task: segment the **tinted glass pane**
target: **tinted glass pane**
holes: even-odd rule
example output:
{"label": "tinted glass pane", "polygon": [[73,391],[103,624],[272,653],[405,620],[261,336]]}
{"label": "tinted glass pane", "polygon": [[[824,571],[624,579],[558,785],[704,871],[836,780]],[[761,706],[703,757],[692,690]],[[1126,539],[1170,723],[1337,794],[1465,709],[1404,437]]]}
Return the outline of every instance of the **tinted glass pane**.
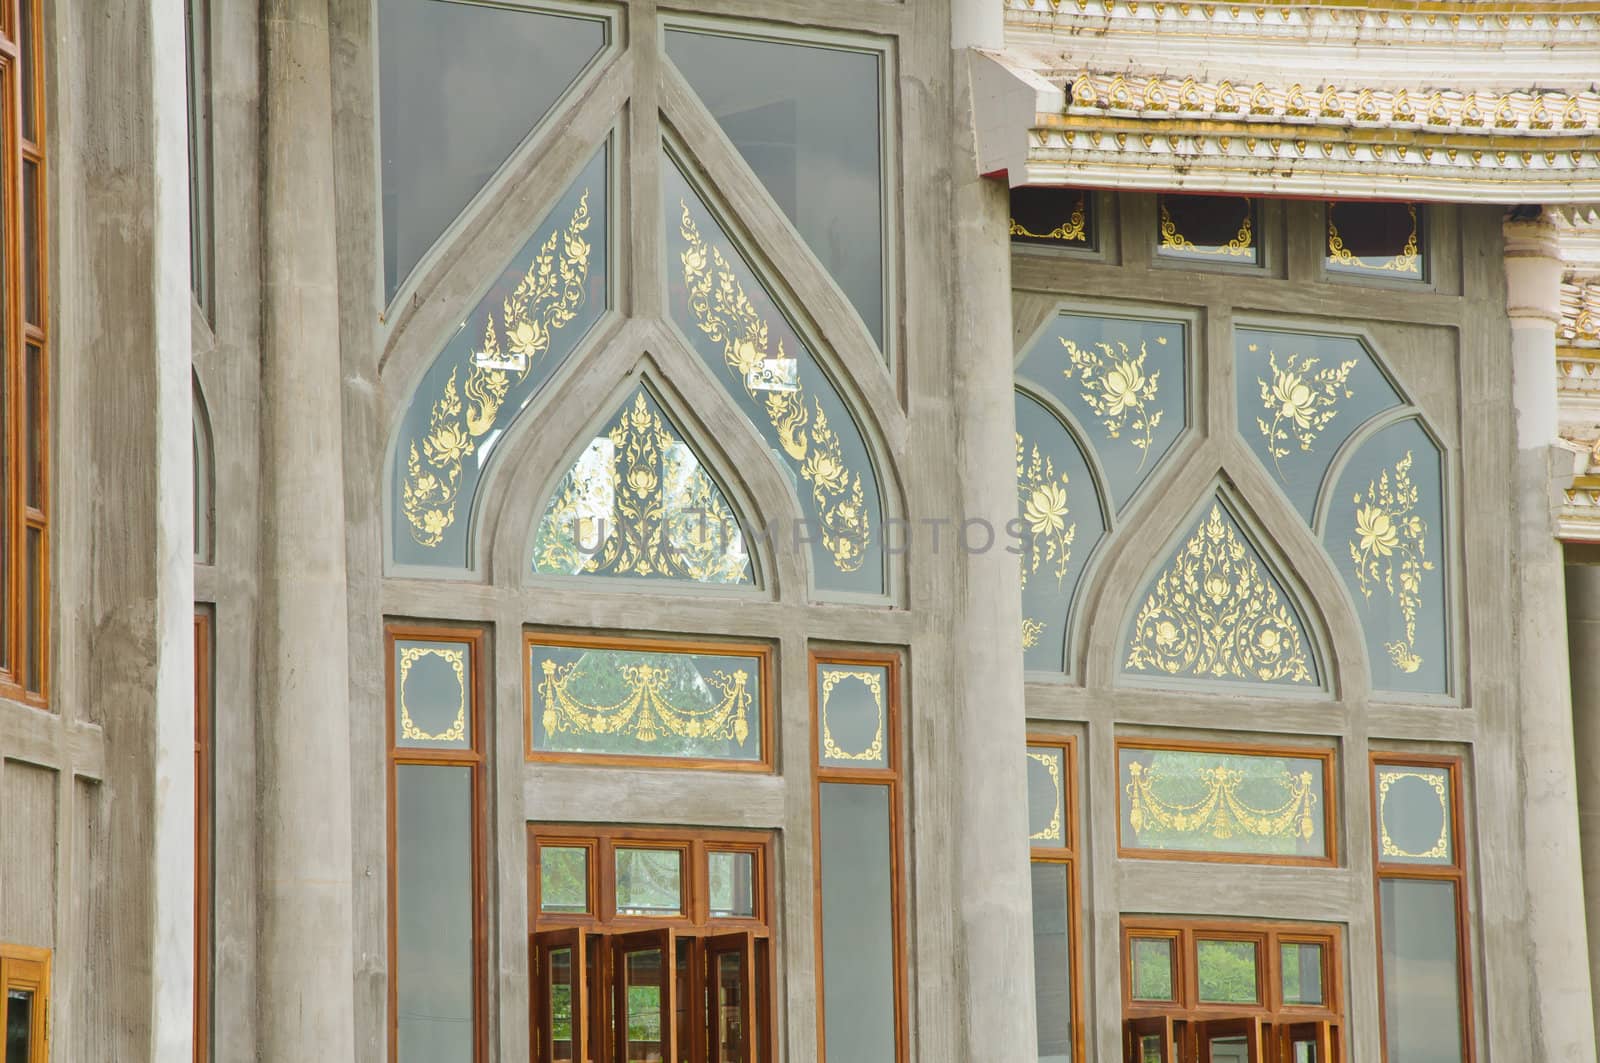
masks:
{"label": "tinted glass pane", "polygon": [[[491,277],[481,298],[445,343],[410,398],[394,455],[391,504],[394,561],[404,564],[461,568],[469,563],[469,532],[476,489],[499,439],[607,308],[607,150],[602,148],[536,228],[530,240],[498,276]],[[412,79],[433,88],[432,77]]]}
{"label": "tinted glass pane", "polygon": [[716,1059],[730,1061],[741,1059],[748,1032],[744,1029],[743,962],[739,953],[729,952],[717,955],[713,991],[714,1034],[718,1048]]}
{"label": "tinted glass pane", "polygon": [[1135,674],[1282,685],[1316,686],[1319,678],[1311,640],[1307,635],[1300,611],[1249,535],[1219,495],[1197,518],[1189,533],[1174,546],[1169,561],[1152,578],[1129,632],[1124,671]]}
{"label": "tinted glass pane", "polygon": [[607,28],[600,21],[440,0],[378,0],[385,292],[387,301],[425,253],[604,46]]}
{"label": "tinted glass pane", "polygon": [[210,310],[210,238],[211,232],[209,114],[210,73],[206,40],[209,0],[185,0],[186,77],[188,129],[188,149],[191,286],[202,310]]}
{"label": "tinted glass pane", "polygon": [[1259,1002],[1257,946],[1252,942],[1201,940],[1196,943],[1198,974],[1199,1000],[1205,1003],[1254,1003]]}
{"label": "tinted glass pane", "polygon": [[753,575],[742,530],[722,491],[694,449],[646,389],[641,386],[591,442],[556,487],[543,512],[534,543],[532,565],[534,572],[565,575],[590,574],[690,580],[711,583],[752,583]]}
{"label": "tinted glass pane", "polygon": [[1072,1059],[1073,1034],[1072,1019],[1073,977],[1071,957],[1070,899],[1067,864],[1034,862],[1031,866],[1035,983],[1039,1063],[1069,1063]]}
{"label": "tinted glass pane", "polygon": [[623,915],[653,915],[678,914],[682,912],[682,853],[678,850],[634,849],[618,848],[615,853],[616,889],[616,911]]}
{"label": "tinted glass pane", "polygon": [[573,1046],[574,966],[572,948],[551,949],[547,954],[548,970],[546,981],[549,993],[547,1004],[554,1060],[570,1060],[574,1058]]}
{"label": "tinted glass pane", "polygon": [[533,683],[533,749],[547,751],[760,761],[762,752],[761,711],[762,699],[760,658],[751,656],[600,649],[535,643],[530,648]]}
{"label": "tinted glass pane", "polygon": [[24,473],[26,505],[36,509],[42,507],[43,469],[41,458],[42,443],[47,431],[44,414],[44,388],[42,354],[37,344],[29,343],[26,347],[24,372],[26,415],[26,461]]}
{"label": "tinted glass pane", "polygon": [[818,665],[817,677],[821,732],[820,741],[821,764],[858,768],[880,768],[888,766],[888,669],[882,666],[840,663]]}
{"label": "tinted glass pane", "polygon": [[1280,946],[1282,995],[1284,1003],[1299,1005],[1319,1005],[1325,1003],[1323,983],[1323,945],[1304,943],[1285,943]]}
{"label": "tinted glass pane", "polygon": [[1254,265],[1260,262],[1259,229],[1254,201],[1238,197],[1161,195],[1157,197],[1159,221],[1158,254],[1165,257]]}
{"label": "tinted glass pane", "polygon": [[23,164],[23,187],[24,293],[25,318],[27,322],[37,325],[41,324],[40,302],[40,271],[38,167],[34,161],[25,160]]}
{"label": "tinted glass pane", "polygon": [[395,742],[397,746],[432,748],[470,748],[473,742],[471,714],[472,662],[470,645],[464,643],[409,640],[395,640]]}
{"label": "tinted glass pane", "polygon": [[1067,843],[1065,824],[1065,768],[1063,751],[1059,747],[1029,746],[1026,752],[1030,841],[1034,846],[1065,847]]}
{"label": "tinted glass pane", "polygon": [[1443,550],[1443,485],[1441,453],[1417,420],[1406,420],[1382,429],[1363,442],[1341,472],[1325,514],[1324,546],[1344,577],[1364,627],[1375,688],[1388,691],[1444,694],[1449,688],[1448,625]]}
{"label": "tinted glass pane", "polygon": [[25,686],[29,691],[37,692],[42,689],[43,662],[42,593],[42,579],[44,568],[44,542],[41,530],[30,526],[25,533],[25,555],[24,559],[26,591],[25,654]]}
{"label": "tinted glass pane", "polygon": [[824,1030],[825,1054],[830,1063],[878,1063],[895,1059],[895,1004],[890,815],[888,786],[824,783],[819,786],[819,811]]}
{"label": "tinted glass pane", "polygon": [[1019,187],[1010,191],[1010,234],[1014,242],[1048,246],[1092,249],[1097,243],[1094,225],[1092,194],[1083,189]]}
{"label": "tinted glass pane", "polygon": [[471,1060],[474,1040],[473,871],[472,852],[472,768],[400,764],[395,767],[395,891],[397,1031],[398,1057],[401,1063],[434,1063],[446,1059]]}
{"label": "tinted glass pane", "polygon": [[1134,849],[1309,857],[1327,856],[1325,763],[1317,758],[1125,747],[1119,749],[1119,792],[1122,810],[1121,846]]}
{"label": "tinted glass pane", "polygon": [[708,853],[709,901],[709,913],[712,918],[749,918],[755,915],[755,895],[754,854],[746,852],[713,852]]}
{"label": "tinted glass pane", "polygon": [[[0,401],[0,603],[13,602],[12,573],[13,568],[9,559],[13,557],[12,494],[11,410],[8,402]],[[11,608],[0,607],[0,667],[9,670],[11,666]],[[0,391],[8,390],[5,332],[6,328],[0,326]],[[4,247],[3,221],[0,221],[0,249]],[[0,264],[3,264],[3,250],[0,251]],[[0,284],[4,284],[4,276],[0,273]]]}
{"label": "tinted glass pane", "polygon": [[1173,975],[1173,940],[1169,938],[1132,938],[1130,942],[1131,984],[1130,996],[1137,1000],[1169,1001],[1174,999]]}
{"label": "tinted glass pane", "polygon": [[1409,1063],[1460,1063],[1465,1058],[1462,1043],[1456,920],[1456,885],[1448,881],[1381,879],[1380,888],[1385,1034],[1389,1059]]}
{"label": "tinted glass pane", "polygon": [[19,57],[19,77],[21,88],[22,134],[26,140],[37,141],[37,113],[35,80],[37,76],[34,0],[21,0],[19,7],[18,51]]}
{"label": "tinted glass pane", "polygon": [[773,198],[849,298],[881,348],[884,331],[884,306],[880,72],[877,54],[670,29],[666,35],[668,53]]}
{"label": "tinted glass pane", "polygon": [[1454,864],[1455,860],[1452,821],[1453,800],[1450,771],[1440,767],[1380,764],[1376,769],[1376,802],[1379,825],[1379,860],[1386,863]]}
{"label": "tinted glass pane", "polygon": [[583,913],[589,911],[589,848],[582,847],[540,846],[539,851],[540,875],[540,907],[542,912],[560,912]]}
{"label": "tinted glass pane", "polygon": [[661,1048],[665,1007],[665,978],[670,977],[661,949],[645,949],[624,954],[623,969],[626,1014],[625,1019],[626,1045],[625,1060],[641,1063],[666,1063]]}
{"label": "tinted glass pane", "polygon": [[792,549],[810,545],[813,583],[820,591],[882,594],[884,590],[884,534],[878,484],[861,429],[830,379],[670,156],[663,157],[664,208],[669,235],[669,301],[674,321],[766,443],[796,491],[804,517],[803,526],[777,530]]}
{"label": "tinted glass pane", "polygon": [[1313,522],[1318,499],[1330,466],[1341,445],[1373,415],[1401,403],[1398,394],[1363,343],[1354,338],[1239,328],[1235,334],[1239,431],[1309,525]]}
{"label": "tinted glass pane", "polygon": [[1421,208],[1415,203],[1329,203],[1327,210],[1327,239],[1326,260],[1329,270],[1421,280],[1424,275]]}
{"label": "tinted glass pane", "polygon": [[5,1063],[32,1063],[32,1014],[33,994],[27,990],[12,989],[7,991]]}

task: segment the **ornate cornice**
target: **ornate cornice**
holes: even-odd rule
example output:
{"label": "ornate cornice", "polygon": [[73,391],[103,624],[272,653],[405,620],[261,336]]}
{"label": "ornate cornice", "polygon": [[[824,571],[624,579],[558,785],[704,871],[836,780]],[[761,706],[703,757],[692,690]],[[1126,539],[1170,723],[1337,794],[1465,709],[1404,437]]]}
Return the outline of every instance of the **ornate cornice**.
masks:
{"label": "ornate cornice", "polygon": [[1558,342],[1575,347],[1600,348],[1600,277],[1570,278],[1561,285],[1561,321],[1558,327]]}

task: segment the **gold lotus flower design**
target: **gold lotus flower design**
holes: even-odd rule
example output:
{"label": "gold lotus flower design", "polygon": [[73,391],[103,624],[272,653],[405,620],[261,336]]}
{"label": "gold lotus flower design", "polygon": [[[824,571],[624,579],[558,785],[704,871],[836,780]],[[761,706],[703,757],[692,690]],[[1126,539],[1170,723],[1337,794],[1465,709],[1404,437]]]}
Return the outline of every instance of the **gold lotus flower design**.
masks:
{"label": "gold lotus flower design", "polygon": [[1358,509],[1356,516],[1356,528],[1361,550],[1383,556],[1392,554],[1399,541],[1399,535],[1395,525],[1389,514],[1374,506],[1363,506]]}
{"label": "gold lotus flower design", "polygon": [[1289,482],[1279,462],[1295,448],[1310,453],[1318,436],[1337,415],[1339,398],[1351,398],[1353,393],[1347,385],[1349,375],[1358,363],[1354,359],[1319,369],[1319,358],[1289,353],[1280,366],[1276,352],[1268,350],[1270,379],[1257,378],[1262,407],[1272,420],[1257,416],[1257,424],[1281,481]]}
{"label": "gold lotus flower design", "polygon": [[1035,488],[1030,492],[1024,515],[1032,532],[1036,535],[1064,530],[1067,511],[1067,498],[1065,489],[1054,483],[1045,483]]}
{"label": "gold lotus flower design", "polygon": [[1146,372],[1147,347],[1142,341],[1136,355],[1125,342],[1101,342],[1085,347],[1063,336],[1059,341],[1065,350],[1070,364],[1062,370],[1065,378],[1080,380],[1082,400],[1100,420],[1109,438],[1116,439],[1127,433],[1131,444],[1141,451],[1140,470],[1149,456],[1154,432],[1161,422],[1163,411],[1156,406],[1159,388],[1160,371]]}
{"label": "gold lotus flower design", "polygon": [[1418,672],[1424,660],[1416,651],[1417,618],[1423,606],[1422,575],[1436,566],[1426,555],[1428,524],[1417,512],[1421,493],[1409,474],[1414,460],[1410,450],[1391,469],[1384,469],[1363,494],[1355,494],[1354,537],[1347,543],[1357,585],[1368,602],[1380,588],[1395,602],[1404,624],[1404,637],[1383,644],[1395,668],[1406,674]]}

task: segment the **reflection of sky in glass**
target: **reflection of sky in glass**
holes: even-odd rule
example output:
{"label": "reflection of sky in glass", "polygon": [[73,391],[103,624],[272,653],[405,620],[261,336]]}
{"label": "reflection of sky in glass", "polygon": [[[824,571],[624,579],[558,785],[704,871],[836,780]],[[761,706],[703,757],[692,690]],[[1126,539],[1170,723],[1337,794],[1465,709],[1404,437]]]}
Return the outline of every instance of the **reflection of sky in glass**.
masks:
{"label": "reflection of sky in glass", "polygon": [[877,54],[678,30],[665,33],[668,53],[765,187],[857,309],[881,349],[883,343],[884,311],[880,74]]}

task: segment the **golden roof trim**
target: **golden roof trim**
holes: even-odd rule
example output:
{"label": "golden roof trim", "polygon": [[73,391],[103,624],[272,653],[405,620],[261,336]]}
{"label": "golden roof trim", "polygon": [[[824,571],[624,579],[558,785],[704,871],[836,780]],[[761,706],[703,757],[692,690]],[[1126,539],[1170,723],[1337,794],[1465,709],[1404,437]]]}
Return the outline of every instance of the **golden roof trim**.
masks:
{"label": "golden roof trim", "polygon": [[1053,18],[1083,17],[1161,23],[1253,24],[1317,20],[1365,25],[1438,28],[1503,31],[1519,28],[1595,27],[1600,24],[1600,13],[1587,0],[1320,0],[1316,3],[1275,1],[1246,3],[1158,2],[1151,0],[1005,0],[1007,19],[1025,22],[1029,16]]}
{"label": "golden roof trim", "polygon": [[1558,327],[1558,340],[1567,345],[1590,344],[1600,345],[1600,279],[1570,279],[1562,283],[1560,300],[1561,312],[1561,321]]}

